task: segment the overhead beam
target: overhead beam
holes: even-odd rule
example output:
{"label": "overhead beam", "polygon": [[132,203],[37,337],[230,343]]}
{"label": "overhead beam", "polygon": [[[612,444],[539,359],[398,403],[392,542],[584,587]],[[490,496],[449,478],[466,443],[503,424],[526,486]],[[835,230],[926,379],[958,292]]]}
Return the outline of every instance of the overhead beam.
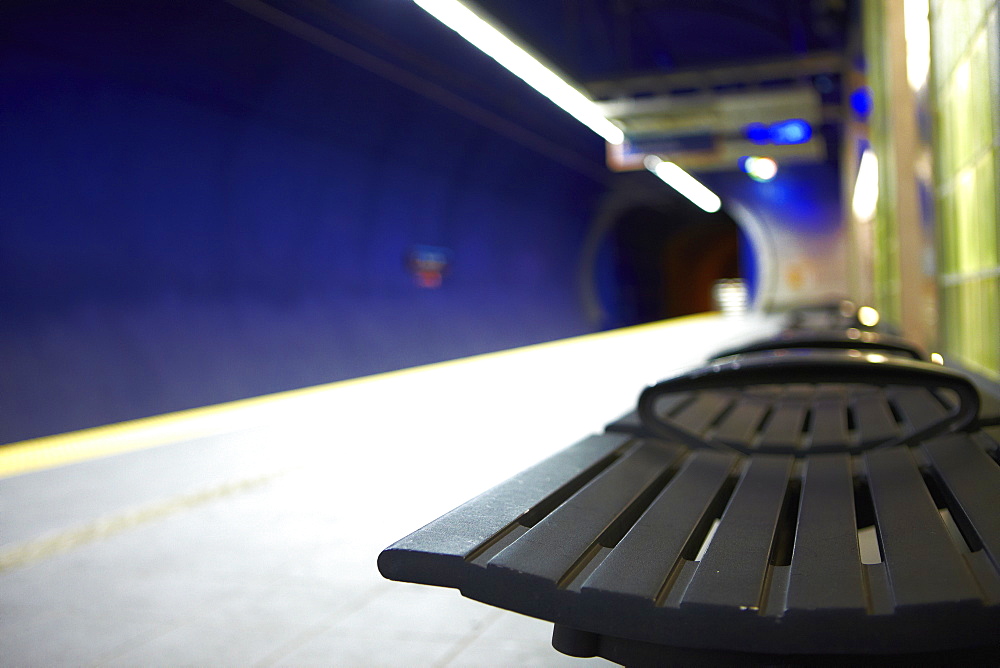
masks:
{"label": "overhead beam", "polygon": [[822,74],[835,74],[844,71],[848,62],[842,53],[825,51],[812,53],[792,59],[771,60],[712,68],[702,68],[671,72],[625,77],[619,79],[591,81],[584,86],[594,99],[630,98],[639,95],[658,94],[663,95],[678,90],[694,90],[733,87],[742,85],[753,86],[773,81],[788,80],[798,80]]}

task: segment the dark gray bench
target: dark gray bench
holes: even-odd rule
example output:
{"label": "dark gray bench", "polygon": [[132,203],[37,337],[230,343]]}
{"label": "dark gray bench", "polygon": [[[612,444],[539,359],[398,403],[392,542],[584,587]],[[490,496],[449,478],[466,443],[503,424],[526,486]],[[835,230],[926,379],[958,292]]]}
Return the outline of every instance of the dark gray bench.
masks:
{"label": "dark gray bench", "polygon": [[[903,356],[873,361],[852,354],[821,351],[813,359],[826,359],[825,371],[810,376],[805,364],[785,363],[780,375],[791,383],[777,384],[761,355],[788,357],[788,352],[759,352],[718,362],[645,391],[638,411],[479,496],[387,548],[379,557],[379,570],[389,579],[457,588],[468,598],[554,622],[553,646],[573,656],[601,656],[624,664],[755,665],[867,662],[892,663],[1000,663],[1000,432],[990,425],[999,415],[981,412],[976,391],[961,375]],[[890,381],[878,380],[870,365],[882,365]]]}

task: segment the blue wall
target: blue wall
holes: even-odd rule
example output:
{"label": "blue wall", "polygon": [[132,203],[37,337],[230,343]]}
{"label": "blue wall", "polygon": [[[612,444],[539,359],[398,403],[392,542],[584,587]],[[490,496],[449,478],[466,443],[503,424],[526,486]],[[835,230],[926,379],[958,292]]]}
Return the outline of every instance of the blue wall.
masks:
{"label": "blue wall", "polygon": [[[0,443],[583,333],[589,330],[576,299],[575,270],[584,231],[603,184],[423,97],[216,0],[69,3],[34,0],[0,8],[0,298]],[[529,98],[520,110],[559,143],[598,165],[604,149],[599,139],[539,101]],[[452,263],[440,290],[419,289],[405,267],[407,252],[418,243],[450,248]],[[372,2],[368,11],[393,11],[396,30],[416,8]],[[409,39],[432,26],[412,23]],[[496,89],[517,85],[498,74]],[[454,37],[427,31],[435,41]]]}

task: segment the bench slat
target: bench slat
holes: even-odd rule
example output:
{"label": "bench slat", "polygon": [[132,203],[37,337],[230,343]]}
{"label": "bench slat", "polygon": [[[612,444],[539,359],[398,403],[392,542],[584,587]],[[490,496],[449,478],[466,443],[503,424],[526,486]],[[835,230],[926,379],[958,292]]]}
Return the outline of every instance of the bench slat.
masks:
{"label": "bench slat", "polygon": [[956,547],[951,541],[947,529],[923,480],[917,465],[908,448],[897,447],[888,449],[872,451],[865,455],[869,484],[874,505],[880,541],[896,607],[978,598],[978,589]]}
{"label": "bench slat", "polygon": [[861,392],[854,394],[851,403],[851,408],[855,417],[856,429],[861,445],[866,446],[874,445],[895,437],[899,434],[899,427],[894,418],[883,391],[873,390],[869,392]]}
{"label": "bench slat", "polygon": [[991,458],[966,434],[955,434],[933,440],[925,444],[923,448],[948,491],[973,527],[977,538],[990,556],[996,567],[1000,569],[1000,466]]}
{"label": "bench slat", "polygon": [[379,557],[379,571],[389,579],[456,587],[460,576],[459,569],[465,569],[465,558],[528,512],[580,477],[595,473],[614,453],[631,439],[628,435],[611,434],[592,436],[560,452],[467,502],[387,548]]}
{"label": "bench slat", "polygon": [[606,432],[637,434],[641,434],[645,433],[645,429],[640,418],[637,410],[632,410],[605,426]]}
{"label": "bench slat", "polygon": [[840,450],[852,443],[851,435],[848,430],[847,411],[847,398],[845,390],[837,392],[828,392],[818,395],[812,406],[812,422],[810,431],[811,435],[809,446],[810,450],[836,449]]}
{"label": "bench slat", "polygon": [[713,439],[725,444],[743,448],[748,448],[758,432],[761,421],[768,411],[770,402],[761,399],[746,397],[739,402],[721,421],[713,435]]}
{"label": "bench slat", "polygon": [[736,461],[736,456],[706,450],[694,453],[640,519],[582,586],[583,592],[596,593],[603,592],[634,596],[654,600],[694,535],[705,531],[706,514],[718,497]]}
{"label": "bench slat", "polygon": [[948,411],[930,391],[924,388],[902,387],[892,387],[887,392],[889,397],[901,412],[908,431],[914,431],[941,420],[947,416]]}
{"label": "bench slat", "polygon": [[684,406],[694,401],[695,397],[694,393],[688,392],[679,393],[661,396],[656,403],[656,408],[657,414],[664,415],[669,415],[680,410]]}
{"label": "bench slat", "polygon": [[756,455],[751,461],[749,467],[738,484],[721,520],[715,535],[701,561],[691,583],[685,593],[681,606],[706,605],[749,610],[756,610],[760,604],[773,539],[786,494],[793,457],[781,455]]}
{"label": "bench slat", "polygon": [[761,449],[767,448],[769,450],[780,449],[788,451],[797,449],[801,443],[803,434],[803,428],[808,410],[808,405],[804,397],[792,395],[778,399],[775,403],[770,416],[764,427],[757,447]]}
{"label": "bench slat", "polygon": [[643,441],[639,446],[631,450],[513,543],[489,561],[488,568],[501,568],[538,577],[555,584],[560,583],[590,550],[597,547],[599,540],[606,531],[615,529],[614,523],[626,516],[628,507],[639,501],[650,486],[667,472],[684,450],[661,442]]}
{"label": "bench slat", "polygon": [[733,402],[734,398],[731,393],[709,392],[700,392],[692,402],[681,409],[672,419],[689,431],[701,435]]}
{"label": "bench slat", "polygon": [[802,482],[799,511],[792,557],[786,607],[790,610],[847,609],[866,610],[866,598],[858,544],[851,465],[849,456],[845,454],[812,455],[806,462]]}

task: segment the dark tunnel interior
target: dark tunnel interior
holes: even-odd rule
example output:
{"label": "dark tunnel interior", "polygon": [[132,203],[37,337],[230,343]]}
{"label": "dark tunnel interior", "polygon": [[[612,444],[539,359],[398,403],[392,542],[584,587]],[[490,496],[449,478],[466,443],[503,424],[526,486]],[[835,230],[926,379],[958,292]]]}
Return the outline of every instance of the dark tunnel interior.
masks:
{"label": "dark tunnel interior", "polygon": [[617,322],[624,326],[704,312],[712,310],[712,287],[718,280],[744,277],[740,264],[740,245],[747,242],[734,221],[724,214],[689,214],[678,216],[642,206],[626,213],[613,230],[610,242],[615,260],[617,293],[610,303],[621,313]]}

